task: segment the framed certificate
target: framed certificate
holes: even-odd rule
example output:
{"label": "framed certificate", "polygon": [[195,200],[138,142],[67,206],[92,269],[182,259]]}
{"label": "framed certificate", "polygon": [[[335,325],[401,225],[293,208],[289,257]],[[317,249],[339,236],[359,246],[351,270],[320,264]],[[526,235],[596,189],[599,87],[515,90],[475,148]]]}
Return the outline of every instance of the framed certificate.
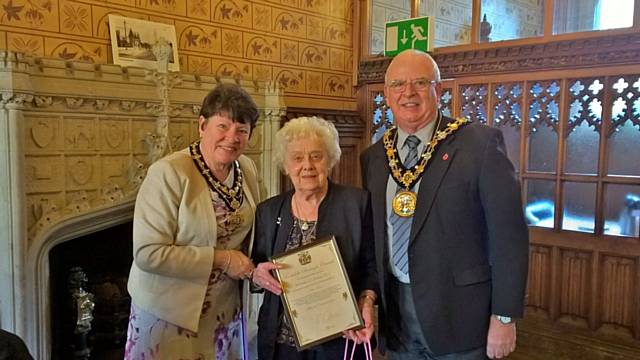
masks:
{"label": "framed certificate", "polygon": [[276,276],[283,290],[281,297],[289,323],[292,329],[298,350],[302,350],[340,336],[344,330],[358,329],[364,326],[363,320],[334,237],[323,240],[319,240],[280,255],[272,257],[270,261],[280,264],[283,268],[275,270]]}

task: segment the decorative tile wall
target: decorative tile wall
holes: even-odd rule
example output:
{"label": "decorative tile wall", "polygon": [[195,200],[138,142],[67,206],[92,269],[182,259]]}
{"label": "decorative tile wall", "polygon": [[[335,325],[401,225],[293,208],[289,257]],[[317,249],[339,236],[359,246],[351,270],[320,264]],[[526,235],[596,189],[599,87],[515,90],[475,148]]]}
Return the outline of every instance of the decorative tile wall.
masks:
{"label": "decorative tile wall", "polygon": [[112,63],[108,26],[108,13],[175,25],[180,54],[181,72],[208,74],[252,80],[275,80],[285,87],[285,97],[296,97],[303,103],[308,99],[308,107],[314,107],[314,99],[321,98],[324,105],[338,104],[334,108],[355,108],[355,99],[352,89],[352,64],[353,0],[112,0],[0,0],[0,48],[37,56],[61,58],[100,63]]}

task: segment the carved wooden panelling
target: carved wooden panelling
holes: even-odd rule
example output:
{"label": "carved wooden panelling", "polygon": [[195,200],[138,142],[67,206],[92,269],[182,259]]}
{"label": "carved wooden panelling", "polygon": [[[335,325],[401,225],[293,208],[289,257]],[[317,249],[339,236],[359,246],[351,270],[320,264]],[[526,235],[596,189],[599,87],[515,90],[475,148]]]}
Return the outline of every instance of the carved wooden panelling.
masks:
{"label": "carved wooden panelling", "polygon": [[590,292],[593,279],[591,263],[592,257],[590,253],[570,250],[561,250],[560,255],[560,259],[561,263],[559,269],[560,272],[559,311],[560,316],[567,316],[572,320],[580,319],[586,328],[588,319],[591,302]]}
{"label": "carved wooden panelling", "polygon": [[600,262],[599,293],[602,300],[600,303],[600,322],[604,325],[611,325],[608,329],[614,328],[618,330],[624,329],[630,334],[634,334],[634,329],[637,325],[638,318],[638,294],[636,290],[638,274],[638,260],[635,258],[628,258],[619,256],[603,255]]}
{"label": "carved wooden panelling", "polygon": [[544,246],[530,245],[529,264],[527,302],[527,306],[532,309],[541,311],[548,314],[550,307],[550,296],[551,266],[550,268],[552,251],[551,248]]}

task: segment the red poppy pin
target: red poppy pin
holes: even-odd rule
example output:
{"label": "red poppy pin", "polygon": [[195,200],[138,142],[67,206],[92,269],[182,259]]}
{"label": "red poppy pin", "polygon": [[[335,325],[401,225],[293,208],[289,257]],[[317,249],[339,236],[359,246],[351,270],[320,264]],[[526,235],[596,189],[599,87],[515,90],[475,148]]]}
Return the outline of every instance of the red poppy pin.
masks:
{"label": "red poppy pin", "polygon": [[449,157],[448,153],[445,153],[442,158],[443,161],[444,159],[444,161],[448,160]]}

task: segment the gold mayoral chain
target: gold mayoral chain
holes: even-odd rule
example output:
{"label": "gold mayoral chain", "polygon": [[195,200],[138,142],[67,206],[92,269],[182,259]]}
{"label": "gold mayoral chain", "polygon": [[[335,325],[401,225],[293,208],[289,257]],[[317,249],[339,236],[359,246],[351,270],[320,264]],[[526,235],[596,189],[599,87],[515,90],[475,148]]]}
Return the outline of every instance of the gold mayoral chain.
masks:
{"label": "gold mayoral chain", "polygon": [[233,162],[234,180],[231,189],[213,177],[210,169],[204,161],[200,148],[200,140],[197,140],[190,145],[190,154],[194,163],[206,180],[210,188],[216,192],[231,211],[237,211],[243,203],[244,195],[242,187],[243,178],[241,169],[237,160]]}
{"label": "gold mayoral chain", "polygon": [[416,193],[410,190],[413,186],[420,178],[424,172],[427,164],[431,158],[437,144],[459,128],[468,121],[466,118],[459,118],[448,124],[444,130],[438,130],[442,116],[439,112],[436,127],[436,132],[421,155],[421,160],[411,168],[407,169],[398,159],[398,152],[396,148],[397,136],[397,129],[395,126],[386,131],[384,135],[383,141],[392,176],[398,185],[405,189],[398,192],[393,199],[392,203],[392,207],[394,211],[398,216],[405,217],[413,216],[416,208],[417,198]]}

